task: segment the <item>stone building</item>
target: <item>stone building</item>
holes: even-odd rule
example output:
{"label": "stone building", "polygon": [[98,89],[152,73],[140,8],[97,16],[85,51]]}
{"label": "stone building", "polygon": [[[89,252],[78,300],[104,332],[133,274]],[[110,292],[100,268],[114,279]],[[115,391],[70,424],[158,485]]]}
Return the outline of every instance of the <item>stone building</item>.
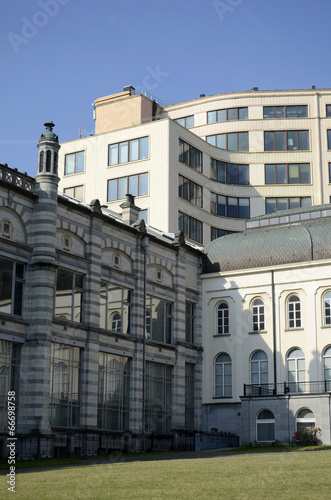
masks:
{"label": "stone building", "polygon": [[203,315],[203,427],[220,429],[240,435],[242,444],[272,442],[290,443],[297,427],[314,425],[322,429],[321,438],[324,444],[331,444],[331,204],[321,206],[284,211],[252,219],[247,222],[247,230],[239,234],[225,236],[205,246],[206,258],[202,277]]}
{"label": "stone building", "polygon": [[143,449],[191,446],[189,439],[194,429],[201,430],[201,372],[202,368],[200,275],[201,269],[201,250],[186,243],[181,233],[173,234],[164,233],[145,225],[131,195],[121,206],[122,215],[112,212],[96,199],[85,203],[58,192],[58,138],[53,131],[53,123],[47,123],[39,142],[38,171],[35,179],[1,164],[0,171],[0,437],[2,457],[6,455],[7,421],[7,391],[16,391],[16,429],[18,457],[57,456],[67,453],[92,454],[119,449],[138,451]]}

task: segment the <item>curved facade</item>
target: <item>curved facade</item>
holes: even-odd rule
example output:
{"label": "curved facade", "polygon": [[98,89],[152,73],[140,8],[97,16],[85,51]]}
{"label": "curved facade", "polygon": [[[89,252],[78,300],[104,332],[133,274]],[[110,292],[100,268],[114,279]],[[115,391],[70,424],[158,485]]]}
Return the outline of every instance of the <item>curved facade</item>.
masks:
{"label": "curved facade", "polygon": [[[113,210],[118,211],[125,189],[132,191],[139,199],[138,204],[151,225],[172,232],[182,229],[191,240],[204,245],[216,237],[243,230],[245,219],[284,209],[302,208],[329,202],[331,193],[329,172],[331,160],[331,89],[262,91],[256,90],[203,97],[190,101],[163,107],[142,94],[135,95],[132,88],[126,92],[95,100],[96,135],[62,143],[59,168],[61,180],[60,186],[66,193],[88,201],[98,197]],[[75,163],[77,153],[82,156],[80,164]]]}

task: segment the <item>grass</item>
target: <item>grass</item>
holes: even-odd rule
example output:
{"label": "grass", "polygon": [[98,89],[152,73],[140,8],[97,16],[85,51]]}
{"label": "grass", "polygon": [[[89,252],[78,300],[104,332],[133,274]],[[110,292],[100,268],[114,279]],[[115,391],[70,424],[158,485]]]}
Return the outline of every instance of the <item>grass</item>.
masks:
{"label": "grass", "polygon": [[[221,498],[225,500],[239,499],[270,500],[278,499],[307,500],[314,498],[321,500],[331,499],[330,469],[331,461],[331,452],[304,453],[300,451],[292,453],[269,453],[265,454],[251,453],[255,448],[250,448],[250,453],[231,455],[224,453],[221,457],[198,459],[176,459],[174,455],[171,460],[148,460],[123,463],[120,456],[117,463],[105,464],[96,464],[77,467],[73,465],[62,469],[17,471],[15,499],[34,500],[90,499],[97,500],[183,500],[195,498],[211,500]],[[9,498],[10,492],[7,492],[6,475],[1,475],[0,480],[0,498]]]}

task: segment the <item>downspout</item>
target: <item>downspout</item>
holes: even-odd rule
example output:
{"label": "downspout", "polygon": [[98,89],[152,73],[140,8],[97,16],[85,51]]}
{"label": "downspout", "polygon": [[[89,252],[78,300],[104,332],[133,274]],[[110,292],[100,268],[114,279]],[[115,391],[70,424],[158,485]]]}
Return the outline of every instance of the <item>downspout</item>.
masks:
{"label": "downspout", "polygon": [[[317,91],[316,94],[316,104],[317,118],[316,116],[317,122],[317,145],[318,161],[320,173],[320,188],[321,198],[320,203],[323,204],[325,203],[324,191],[323,186],[324,186],[323,179],[323,173],[322,156],[321,133],[321,126],[320,103],[320,95]],[[315,203],[313,204],[316,204],[316,200]]]}
{"label": "downspout", "polygon": [[272,297],[272,311],[273,333],[273,364],[274,380],[275,394],[277,394],[277,369],[276,364],[277,360],[276,353],[276,316],[275,289],[274,276],[274,272],[272,269],[271,274],[271,283],[272,287],[271,291]]}

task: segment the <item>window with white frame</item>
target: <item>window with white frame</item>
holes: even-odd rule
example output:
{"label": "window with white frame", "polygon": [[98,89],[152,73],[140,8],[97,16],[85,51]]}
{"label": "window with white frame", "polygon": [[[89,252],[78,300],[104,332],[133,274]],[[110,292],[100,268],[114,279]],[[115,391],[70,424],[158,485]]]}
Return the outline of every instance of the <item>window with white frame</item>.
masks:
{"label": "window with white frame", "polygon": [[227,303],[226,302],[222,302],[218,305],[217,310],[217,335],[220,335],[229,334],[229,307]]}
{"label": "window with white frame", "polygon": [[268,358],[266,353],[261,350],[257,350],[251,355],[250,362],[250,383],[255,385],[268,384]]}
{"label": "window with white frame", "polygon": [[327,291],[324,295],[323,297],[324,309],[324,326],[331,326],[331,291]]}
{"label": "window with white frame", "polygon": [[232,364],[231,357],[226,353],[221,353],[215,358],[214,365],[214,397],[232,397]]}
{"label": "window with white frame", "polygon": [[288,353],[286,362],[287,366],[287,379],[289,392],[296,393],[305,392],[306,384],[305,360],[305,356],[302,350],[298,348],[294,348]]}
{"label": "window with white frame", "polygon": [[329,393],[331,390],[331,346],[329,346],[324,350],[323,357],[323,366],[324,378],[326,386],[326,389]]}
{"label": "window with white frame", "polygon": [[275,421],[274,414],[269,410],[264,409],[259,412],[257,416],[256,425],[256,442],[271,442],[275,441]]}
{"label": "window with white frame", "polygon": [[288,321],[288,328],[291,329],[300,328],[302,323],[301,318],[301,303],[300,299],[297,295],[293,294],[287,299]]}
{"label": "window with white frame", "polygon": [[304,409],[299,410],[296,417],[296,429],[299,433],[301,427],[305,428],[309,428],[311,426],[315,427],[315,417],[313,411],[307,408],[302,408]]}
{"label": "window with white frame", "polygon": [[261,298],[257,298],[255,299],[254,299],[251,305],[252,311],[252,328],[254,332],[264,331],[265,329],[265,309],[263,300]]}

